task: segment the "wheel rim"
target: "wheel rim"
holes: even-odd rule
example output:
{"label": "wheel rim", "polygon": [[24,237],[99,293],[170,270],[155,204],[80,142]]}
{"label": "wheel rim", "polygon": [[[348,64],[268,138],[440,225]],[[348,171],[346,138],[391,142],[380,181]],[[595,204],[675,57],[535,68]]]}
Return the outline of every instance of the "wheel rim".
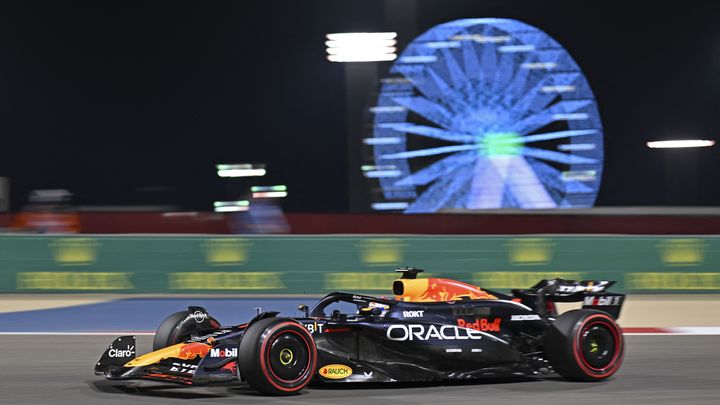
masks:
{"label": "wheel rim", "polygon": [[612,333],[605,324],[594,324],[584,329],[581,338],[582,353],[587,365],[596,370],[602,370],[609,366],[613,359],[616,351],[616,344]]}
{"label": "wheel rim", "polygon": [[284,382],[291,383],[301,379],[306,373],[309,360],[309,353],[307,343],[299,336],[293,333],[281,333],[272,342],[269,348],[267,357],[271,371],[278,379]]}

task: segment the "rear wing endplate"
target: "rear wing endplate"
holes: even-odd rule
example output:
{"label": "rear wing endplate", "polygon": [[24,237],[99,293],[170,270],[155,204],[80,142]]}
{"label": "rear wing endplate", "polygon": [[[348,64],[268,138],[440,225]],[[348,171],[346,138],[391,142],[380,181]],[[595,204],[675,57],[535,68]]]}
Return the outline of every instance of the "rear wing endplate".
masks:
{"label": "rear wing endplate", "polygon": [[529,306],[539,312],[544,313],[547,309],[546,302],[582,302],[582,308],[599,310],[607,313],[616,319],[620,316],[620,312],[626,295],[606,291],[616,282],[608,280],[589,280],[577,281],[557,278],[548,280],[544,279],[528,289],[517,289],[512,291],[514,296],[521,299],[522,303]]}

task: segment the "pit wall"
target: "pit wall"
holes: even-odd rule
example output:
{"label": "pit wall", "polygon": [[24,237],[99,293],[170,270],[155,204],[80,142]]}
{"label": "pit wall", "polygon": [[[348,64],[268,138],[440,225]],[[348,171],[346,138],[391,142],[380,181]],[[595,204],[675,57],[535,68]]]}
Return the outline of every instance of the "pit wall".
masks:
{"label": "pit wall", "polygon": [[257,294],[320,294],[339,289],[383,295],[389,294],[395,267],[408,265],[426,269],[429,276],[454,278],[490,289],[504,290],[528,287],[543,278],[618,280],[612,290],[631,293],[720,293],[720,240],[716,237],[547,236],[519,237],[436,236],[182,236],[151,235],[145,236],[46,236],[18,235],[0,237],[0,293],[105,293],[186,294],[190,293]]}

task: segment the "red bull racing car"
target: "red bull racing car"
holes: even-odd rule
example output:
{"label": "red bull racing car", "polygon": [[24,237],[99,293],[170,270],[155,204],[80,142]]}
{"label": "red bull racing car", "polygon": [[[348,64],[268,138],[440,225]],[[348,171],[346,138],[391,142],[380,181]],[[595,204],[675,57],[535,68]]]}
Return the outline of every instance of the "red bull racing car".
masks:
{"label": "red bull racing car", "polygon": [[[281,395],[296,394],[312,381],[333,383],[350,382],[394,382],[478,379],[483,377],[517,375],[533,376],[555,372],[570,380],[596,381],[608,378],[620,368],[624,354],[623,334],[614,320],[619,316],[625,295],[607,292],[613,281],[542,280],[530,289],[514,290],[508,295],[448,279],[416,277],[421,269],[401,268],[401,277],[393,282],[393,299],[341,292],[329,293],[311,309],[304,305],[298,307],[305,315],[294,318],[277,317],[278,312],[262,312],[249,322],[225,327],[199,306],[171,315],[161,323],[154,339],[152,352],[136,357],[135,336],[122,336],[113,341],[95,366],[95,373],[111,379],[148,379],[194,385],[233,381],[245,382],[262,393]],[[582,302],[582,308],[557,315],[555,302]]]}

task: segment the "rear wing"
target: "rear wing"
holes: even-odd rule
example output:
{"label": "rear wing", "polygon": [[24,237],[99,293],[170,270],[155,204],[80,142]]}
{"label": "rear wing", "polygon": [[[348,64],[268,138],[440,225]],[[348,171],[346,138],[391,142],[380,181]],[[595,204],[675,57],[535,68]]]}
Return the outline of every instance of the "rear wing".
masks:
{"label": "rear wing", "polygon": [[582,308],[599,310],[607,313],[615,319],[619,318],[621,309],[625,298],[625,294],[613,293],[606,290],[616,283],[608,280],[587,280],[579,281],[556,278],[548,280],[544,279],[528,289],[518,289],[512,290],[513,296],[524,304],[545,315],[555,315],[553,302],[583,302]]}

